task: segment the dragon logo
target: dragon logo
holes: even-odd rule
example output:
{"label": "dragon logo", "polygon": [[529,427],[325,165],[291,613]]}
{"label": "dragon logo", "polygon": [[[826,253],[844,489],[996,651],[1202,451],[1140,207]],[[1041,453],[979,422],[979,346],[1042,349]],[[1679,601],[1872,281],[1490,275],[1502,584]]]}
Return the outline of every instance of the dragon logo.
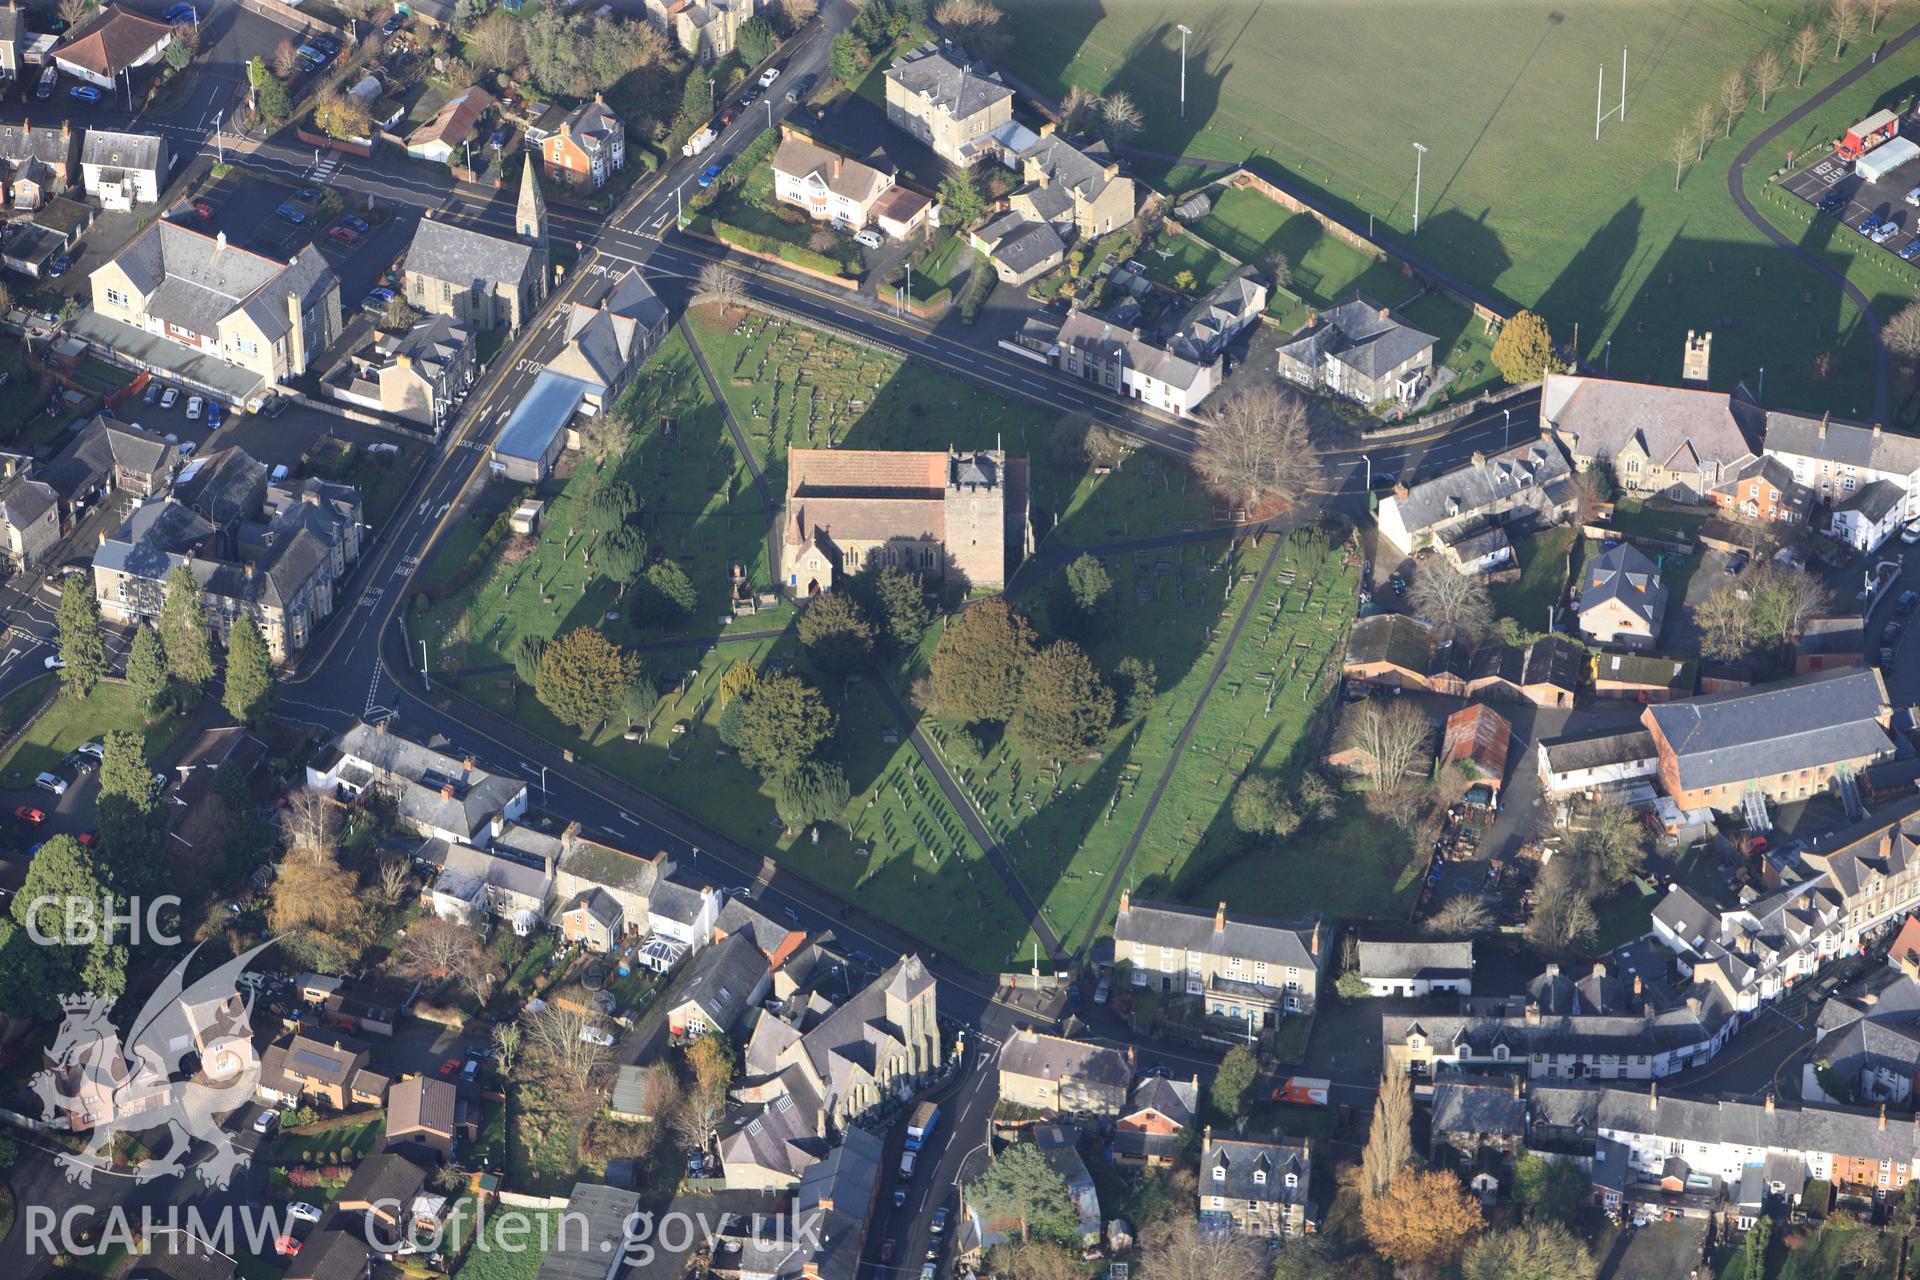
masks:
{"label": "dragon logo", "polygon": [[[90,1133],[83,1149],[58,1157],[69,1180],[90,1187],[94,1172],[110,1169],[119,1135],[167,1129],[172,1141],[165,1153],[140,1163],[133,1176],[138,1183],[186,1173],[186,1158],[195,1139],[213,1148],[194,1168],[206,1186],[223,1189],[251,1157],[218,1122],[253,1098],[261,1069],[251,1038],[252,992],[242,997],[237,980],[252,959],[273,942],[269,939],[187,986],[184,978],[197,946],[169,972],[138,1014],[125,1041],[109,1019],[112,1001],[91,995],[63,997],[64,1021],[48,1054],[48,1066],[31,1079],[47,1121]],[[199,1054],[200,1067],[189,1079],[173,1079],[190,1053]]]}

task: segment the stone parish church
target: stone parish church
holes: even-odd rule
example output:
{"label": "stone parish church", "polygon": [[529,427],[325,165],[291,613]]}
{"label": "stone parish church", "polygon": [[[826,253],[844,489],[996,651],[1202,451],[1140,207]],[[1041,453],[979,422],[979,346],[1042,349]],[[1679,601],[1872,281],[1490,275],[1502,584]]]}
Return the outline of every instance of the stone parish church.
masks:
{"label": "stone parish church", "polygon": [[1027,459],[1007,457],[1002,450],[930,452],[790,449],[786,501],[782,519],[781,577],[786,591],[797,599],[817,595],[871,564],[897,566],[963,589],[1002,587],[1032,547]]}

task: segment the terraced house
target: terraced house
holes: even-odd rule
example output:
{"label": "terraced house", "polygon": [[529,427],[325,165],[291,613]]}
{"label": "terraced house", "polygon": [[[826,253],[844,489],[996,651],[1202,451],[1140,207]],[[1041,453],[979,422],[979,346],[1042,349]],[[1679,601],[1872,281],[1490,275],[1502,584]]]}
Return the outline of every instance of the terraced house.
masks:
{"label": "terraced house", "polygon": [[1243,1025],[1273,1026],[1288,1014],[1311,1012],[1316,1002],[1324,925],[1318,914],[1293,922],[1229,918],[1223,902],[1214,913],[1170,903],[1136,902],[1123,889],[1114,930],[1114,960],[1130,962],[1132,985],[1200,998],[1208,1015]]}
{"label": "terraced house", "polygon": [[1895,487],[1901,495],[1899,521],[1920,514],[1920,440],[1884,431],[1879,427],[1770,411],[1764,418],[1764,454],[1784,465],[1798,484],[1804,486],[1822,506],[1836,509],[1876,482]]}
{"label": "terraced house", "polygon": [[283,262],[229,244],[224,231],[214,236],[158,219],[132,240],[115,258],[92,272],[89,278],[93,308],[98,314],[256,374],[264,387],[306,374],[342,331],[338,281],[320,253],[312,249]]}
{"label": "terraced house", "polygon": [[1311,1199],[1312,1143],[1305,1138],[1215,1138],[1211,1125],[1204,1130],[1201,1155],[1198,1212],[1203,1227],[1228,1228],[1249,1236],[1273,1239],[1310,1233],[1317,1229],[1318,1215]]}
{"label": "terraced house", "polygon": [[1056,1114],[1111,1118],[1118,1115],[1126,1104],[1133,1073],[1131,1051],[1041,1033],[1022,1027],[1003,1044],[999,1060],[1000,1098],[1031,1108]]}

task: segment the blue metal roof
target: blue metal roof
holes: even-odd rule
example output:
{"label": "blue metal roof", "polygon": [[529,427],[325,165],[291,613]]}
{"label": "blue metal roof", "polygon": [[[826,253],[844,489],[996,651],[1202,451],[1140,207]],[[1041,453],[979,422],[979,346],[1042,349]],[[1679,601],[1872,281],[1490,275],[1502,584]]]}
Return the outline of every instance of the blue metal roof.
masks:
{"label": "blue metal roof", "polygon": [[495,454],[538,462],[544,459],[556,435],[564,429],[586,396],[598,388],[586,381],[544,370],[536,379],[531,389],[513,410],[493,447]]}

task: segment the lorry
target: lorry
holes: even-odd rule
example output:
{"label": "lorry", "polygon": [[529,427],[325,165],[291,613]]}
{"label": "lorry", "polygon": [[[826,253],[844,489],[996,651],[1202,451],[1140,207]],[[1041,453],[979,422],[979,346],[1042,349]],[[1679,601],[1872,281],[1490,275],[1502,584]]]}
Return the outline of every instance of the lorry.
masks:
{"label": "lorry", "polygon": [[929,1101],[918,1104],[911,1115],[907,1129],[906,1148],[911,1151],[920,1151],[936,1128],[940,1114],[939,1104]]}
{"label": "lorry", "polygon": [[683,156],[692,157],[702,153],[716,141],[718,133],[710,126],[705,126],[690,138],[682,147]]}
{"label": "lorry", "polygon": [[1834,144],[1836,156],[1841,160],[1852,162],[1895,136],[1898,132],[1899,116],[1891,110],[1881,110],[1875,112],[1852,126]]}
{"label": "lorry", "polygon": [[1270,1101],[1304,1105],[1324,1106],[1328,1104],[1331,1081],[1326,1078],[1295,1076],[1274,1076]]}

